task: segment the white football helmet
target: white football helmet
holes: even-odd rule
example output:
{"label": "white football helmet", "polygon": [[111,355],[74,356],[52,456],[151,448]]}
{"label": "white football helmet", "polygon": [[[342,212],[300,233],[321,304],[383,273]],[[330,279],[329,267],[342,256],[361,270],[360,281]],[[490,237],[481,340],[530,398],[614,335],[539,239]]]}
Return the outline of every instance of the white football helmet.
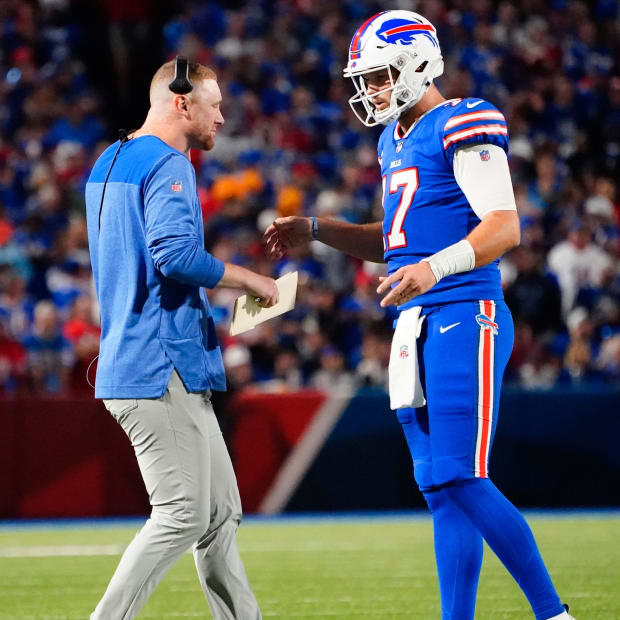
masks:
{"label": "white football helmet", "polygon": [[[417,103],[425,93],[434,79],[443,73],[443,61],[435,28],[428,20],[414,12],[402,10],[389,10],[377,14],[365,21],[358,29],[352,39],[347,66],[344,70],[344,76],[352,79],[357,92],[348,102],[360,121],[367,126],[382,124],[387,125],[398,119],[402,112]],[[387,70],[391,85],[379,92],[391,92],[390,106],[380,112],[370,99],[379,93],[367,94],[364,78],[366,74],[382,69]]]}

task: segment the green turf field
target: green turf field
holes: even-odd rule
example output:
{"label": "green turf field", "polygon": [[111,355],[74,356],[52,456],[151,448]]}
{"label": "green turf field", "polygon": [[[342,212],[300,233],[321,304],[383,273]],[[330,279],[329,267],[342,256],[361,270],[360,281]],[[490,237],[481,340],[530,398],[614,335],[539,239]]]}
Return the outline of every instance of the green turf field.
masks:
{"label": "green turf field", "polygon": [[[246,522],[239,533],[241,552],[265,618],[439,619],[438,589],[435,582],[431,524],[428,519],[386,520]],[[88,618],[120,558],[118,554],[133,535],[136,528],[101,527],[93,528],[5,528],[0,528],[0,618],[4,620],[21,619],[54,620]],[[575,517],[531,516],[530,521],[557,587],[578,620],[620,620],[620,516],[583,516]],[[191,555],[185,555],[160,585],[139,618],[210,618],[194,572]],[[481,620],[506,619],[521,620],[533,617],[520,591],[487,548],[481,578],[476,618]]]}

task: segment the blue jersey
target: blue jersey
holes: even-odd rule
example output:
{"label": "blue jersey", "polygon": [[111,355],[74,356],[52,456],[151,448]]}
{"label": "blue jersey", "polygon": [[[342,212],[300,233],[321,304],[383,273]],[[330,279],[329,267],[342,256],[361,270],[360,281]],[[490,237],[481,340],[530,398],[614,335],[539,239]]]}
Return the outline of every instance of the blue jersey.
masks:
{"label": "blue jersey", "polygon": [[[480,222],[454,177],[453,162],[455,151],[461,147],[474,144],[495,144],[508,151],[507,127],[504,117],[492,104],[480,99],[459,99],[445,102],[429,111],[405,135],[397,122],[385,128],[379,140],[378,151],[382,174],[384,217],[383,225],[384,255],[390,274],[405,265],[413,264],[463,239]],[[401,306],[401,310],[417,305],[427,306],[453,302],[485,299],[503,300],[498,259],[488,265],[446,277],[426,293]]]}
{"label": "blue jersey", "polygon": [[[117,142],[104,151],[95,163],[86,187],[86,201],[89,244],[97,297],[100,303],[102,332],[95,395],[98,399],[159,398],[164,394],[174,367],[188,391],[224,390],[226,386],[224,367],[209,303],[202,287],[215,287],[225,271],[224,264],[204,250],[203,223],[193,167],[185,156],[155,136],[146,135],[131,139],[120,148]],[[119,155],[110,169],[116,151]]]}

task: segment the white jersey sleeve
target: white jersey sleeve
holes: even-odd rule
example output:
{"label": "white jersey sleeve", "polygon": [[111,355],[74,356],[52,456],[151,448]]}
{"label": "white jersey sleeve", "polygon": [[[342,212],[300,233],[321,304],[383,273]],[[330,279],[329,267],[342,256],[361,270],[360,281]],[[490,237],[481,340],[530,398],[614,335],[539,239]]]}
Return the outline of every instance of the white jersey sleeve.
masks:
{"label": "white jersey sleeve", "polygon": [[476,215],[481,219],[489,212],[500,210],[511,210],[516,211],[516,206],[508,164],[506,152],[501,147],[494,144],[475,144],[459,148],[454,154],[453,167],[455,178]]}

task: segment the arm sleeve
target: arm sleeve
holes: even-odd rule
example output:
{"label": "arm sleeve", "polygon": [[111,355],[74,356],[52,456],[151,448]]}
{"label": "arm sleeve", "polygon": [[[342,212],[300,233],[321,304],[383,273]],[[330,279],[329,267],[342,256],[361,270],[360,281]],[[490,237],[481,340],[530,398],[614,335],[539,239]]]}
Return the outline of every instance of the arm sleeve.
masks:
{"label": "arm sleeve", "polygon": [[516,207],[506,153],[501,147],[493,144],[463,146],[456,151],[453,162],[455,179],[478,218],[482,219],[490,211],[506,210],[516,211]]}
{"label": "arm sleeve", "polygon": [[215,287],[224,274],[224,263],[211,255],[203,247],[201,232],[202,217],[195,207],[195,182],[194,173],[189,161],[181,155],[172,154],[165,159],[146,181],[144,191],[145,224],[147,245],[156,267],[164,276],[189,284],[211,288]]}

